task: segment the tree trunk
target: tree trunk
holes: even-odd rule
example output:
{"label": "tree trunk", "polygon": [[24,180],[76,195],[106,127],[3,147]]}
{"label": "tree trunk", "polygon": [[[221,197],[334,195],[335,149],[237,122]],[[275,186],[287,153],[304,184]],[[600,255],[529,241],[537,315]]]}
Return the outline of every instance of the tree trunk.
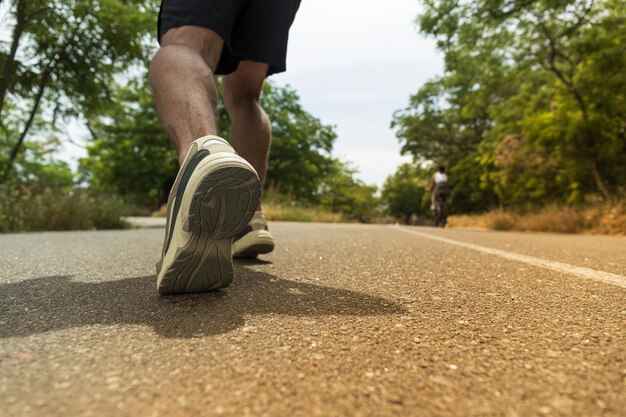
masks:
{"label": "tree trunk", "polygon": [[2,110],[4,106],[7,91],[12,79],[15,75],[15,58],[19,43],[25,27],[26,21],[26,15],[25,11],[26,7],[26,0],[22,0],[17,3],[16,18],[16,23],[13,32],[10,51],[4,64],[2,75],[0,79],[0,115],[2,114]]}
{"label": "tree trunk", "polygon": [[50,70],[45,73],[40,82],[35,100],[28,119],[25,124],[20,135],[11,152],[9,160],[3,174],[2,183],[5,183],[8,179],[13,166],[21,148],[24,140],[31,126],[38,111],[39,106],[52,72]]}
{"label": "tree trunk", "polygon": [[[564,55],[560,53],[555,35],[551,33],[545,25],[541,22],[540,28],[548,40],[549,47],[548,62],[547,69],[557,76],[558,79],[567,87],[567,91],[571,94],[578,104],[583,116],[585,123],[588,123],[588,105],[576,86],[575,81],[575,75],[574,68],[568,76],[557,67],[557,58]],[[577,25],[582,24],[582,16],[580,21]],[[584,13],[583,18],[587,14],[589,10]],[[569,28],[573,30],[576,28]]]}
{"label": "tree trunk", "polygon": [[70,35],[54,54],[46,66],[38,86],[38,90],[28,119],[25,124],[19,137],[11,152],[9,160],[6,166],[0,183],[5,183],[8,179],[16,159],[23,144],[25,138],[31,126],[38,111],[38,109],[48,83],[59,62],[69,45],[73,43],[83,21],[89,13],[79,21]]}
{"label": "tree trunk", "polygon": [[497,198],[495,193],[491,190],[490,189],[487,193],[487,207],[489,211],[495,210],[497,207]]}
{"label": "tree trunk", "polygon": [[605,183],[605,182],[600,173],[597,166],[597,162],[594,160],[592,164],[592,174],[597,187],[600,192],[607,201],[612,200],[612,196]]}

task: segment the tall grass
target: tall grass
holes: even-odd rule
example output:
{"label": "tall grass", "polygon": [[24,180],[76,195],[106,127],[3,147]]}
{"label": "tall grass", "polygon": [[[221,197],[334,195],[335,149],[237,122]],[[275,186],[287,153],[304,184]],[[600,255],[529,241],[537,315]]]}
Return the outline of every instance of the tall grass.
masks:
{"label": "tall grass", "polygon": [[280,189],[271,187],[264,191],[262,206],[265,215],[268,220],[279,221],[319,222],[335,223],[343,221],[343,216],[339,213],[334,213],[324,208],[317,206],[305,204],[297,201],[289,194],[281,193]]}
{"label": "tall grass", "polygon": [[314,222],[337,223],[343,220],[342,214],[329,212],[324,210],[296,205],[290,205],[282,203],[277,203],[269,202],[263,204],[263,211],[267,219],[273,221],[286,221],[309,222]]}
{"label": "tall grass", "polygon": [[111,229],[126,228],[130,225],[121,219],[125,209],[124,205],[119,199],[109,196],[91,196],[85,190],[79,189],[69,191],[62,189],[24,185],[0,186],[0,233],[31,231],[58,230]]}
{"label": "tall grass", "polygon": [[501,210],[497,210],[479,215],[465,215],[451,216],[448,223],[451,227],[474,228],[480,228],[496,230],[505,230],[528,231],[563,233],[585,233],[619,235],[626,235],[626,200],[613,203],[581,208],[570,207],[548,206],[534,213],[518,214]]}
{"label": "tall grass", "polygon": [[[271,188],[263,192],[262,209],[267,220],[274,221],[320,222],[333,223],[344,221],[343,216],[339,213],[333,213],[321,207],[306,205],[295,200],[288,194],[281,194],[279,190],[275,188]],[[158,210],[151,214],[156,217],[166,217],[166,206],[164,205]]]}

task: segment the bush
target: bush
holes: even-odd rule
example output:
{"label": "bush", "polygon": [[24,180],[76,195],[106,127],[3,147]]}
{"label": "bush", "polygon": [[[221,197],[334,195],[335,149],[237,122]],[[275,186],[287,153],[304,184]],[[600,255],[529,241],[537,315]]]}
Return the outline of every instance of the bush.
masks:
{"label": "bush", "polygon": [[585,215],[588,222],[593,225],[591,232],[601,234],[626,235],[626,200],[612,204],[603,206],[594,210],[586,210]]}
{"label": "bush", "polygon": [[488,227],[492,229],[501,231],[512,230],[516,228],[517,218],[512,214],[507,212],[501,211],[494,211],[487,214],[487,223]]}
{"label": "bush", "polygon": [[585,208],[548,206],[534,213],[519,214],[498,210],[479,215],[450,216],[449,223],[450,227],[483,228],[495,230],[509,230],[562,233],[586,233],[620,235],[626,235],[626,201],[619,201]]}
{"label": "bush", "polygon": [[548,206],[537,212],[518,217],[515,229],[526,231],[538,231],[560,233],[580,233],[589,228],[582,210],[569,207]]}
{"label": "bush", "polygon": [[39,187],[31,185],[5,185],[0,188],[0,233],[13,232],[55,230],[117,229],[128,228],[129,224],[121,219],[125,211],[125,206],[119,199],[109,196],[94,196],[82,189],[67,190],[61,188]]}

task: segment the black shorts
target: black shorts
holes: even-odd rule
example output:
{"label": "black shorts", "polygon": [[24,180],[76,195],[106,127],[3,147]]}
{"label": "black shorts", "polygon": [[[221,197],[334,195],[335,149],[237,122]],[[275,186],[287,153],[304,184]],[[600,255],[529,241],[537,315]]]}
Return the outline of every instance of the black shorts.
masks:
{"label": "black shorts", "polygon": [[240,61],[249,60],[269,64],[268,75],[286,71],[286,56],[289,30],[300,4],[300,0],[162,0],[158,21],[158,39],[170,29],[183,26],[198,26],[210,29],[218,34],[225,42],[218,65],[215,74],[229,74],[236,70]]}

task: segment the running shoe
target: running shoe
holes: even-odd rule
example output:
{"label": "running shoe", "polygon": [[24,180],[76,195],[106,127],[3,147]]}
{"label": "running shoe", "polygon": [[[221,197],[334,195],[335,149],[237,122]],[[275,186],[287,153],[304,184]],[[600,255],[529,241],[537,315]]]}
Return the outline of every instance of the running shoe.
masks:
{"label": "running shoe", "polygon": [[193,142],[180,169],[168,199],[166,231],[161,259],[157,264],[157,290],[162,294],[201,292],[227,287],[233,280],[233,267],[231,251],[232,239],[244,230],[254,215],[260,201],[261,187],[257,173],[247,161],[236,154],[227,141],[216,136],[206,136]]}
{"label": "running shoe", "polygon": [[257,211],[248,225],[233,239],[233,256],[240,258],[253,258],[261,254],[265,254],[270,252],[275,248],[274,240],[270,232],[264,215],[261,211]]}

